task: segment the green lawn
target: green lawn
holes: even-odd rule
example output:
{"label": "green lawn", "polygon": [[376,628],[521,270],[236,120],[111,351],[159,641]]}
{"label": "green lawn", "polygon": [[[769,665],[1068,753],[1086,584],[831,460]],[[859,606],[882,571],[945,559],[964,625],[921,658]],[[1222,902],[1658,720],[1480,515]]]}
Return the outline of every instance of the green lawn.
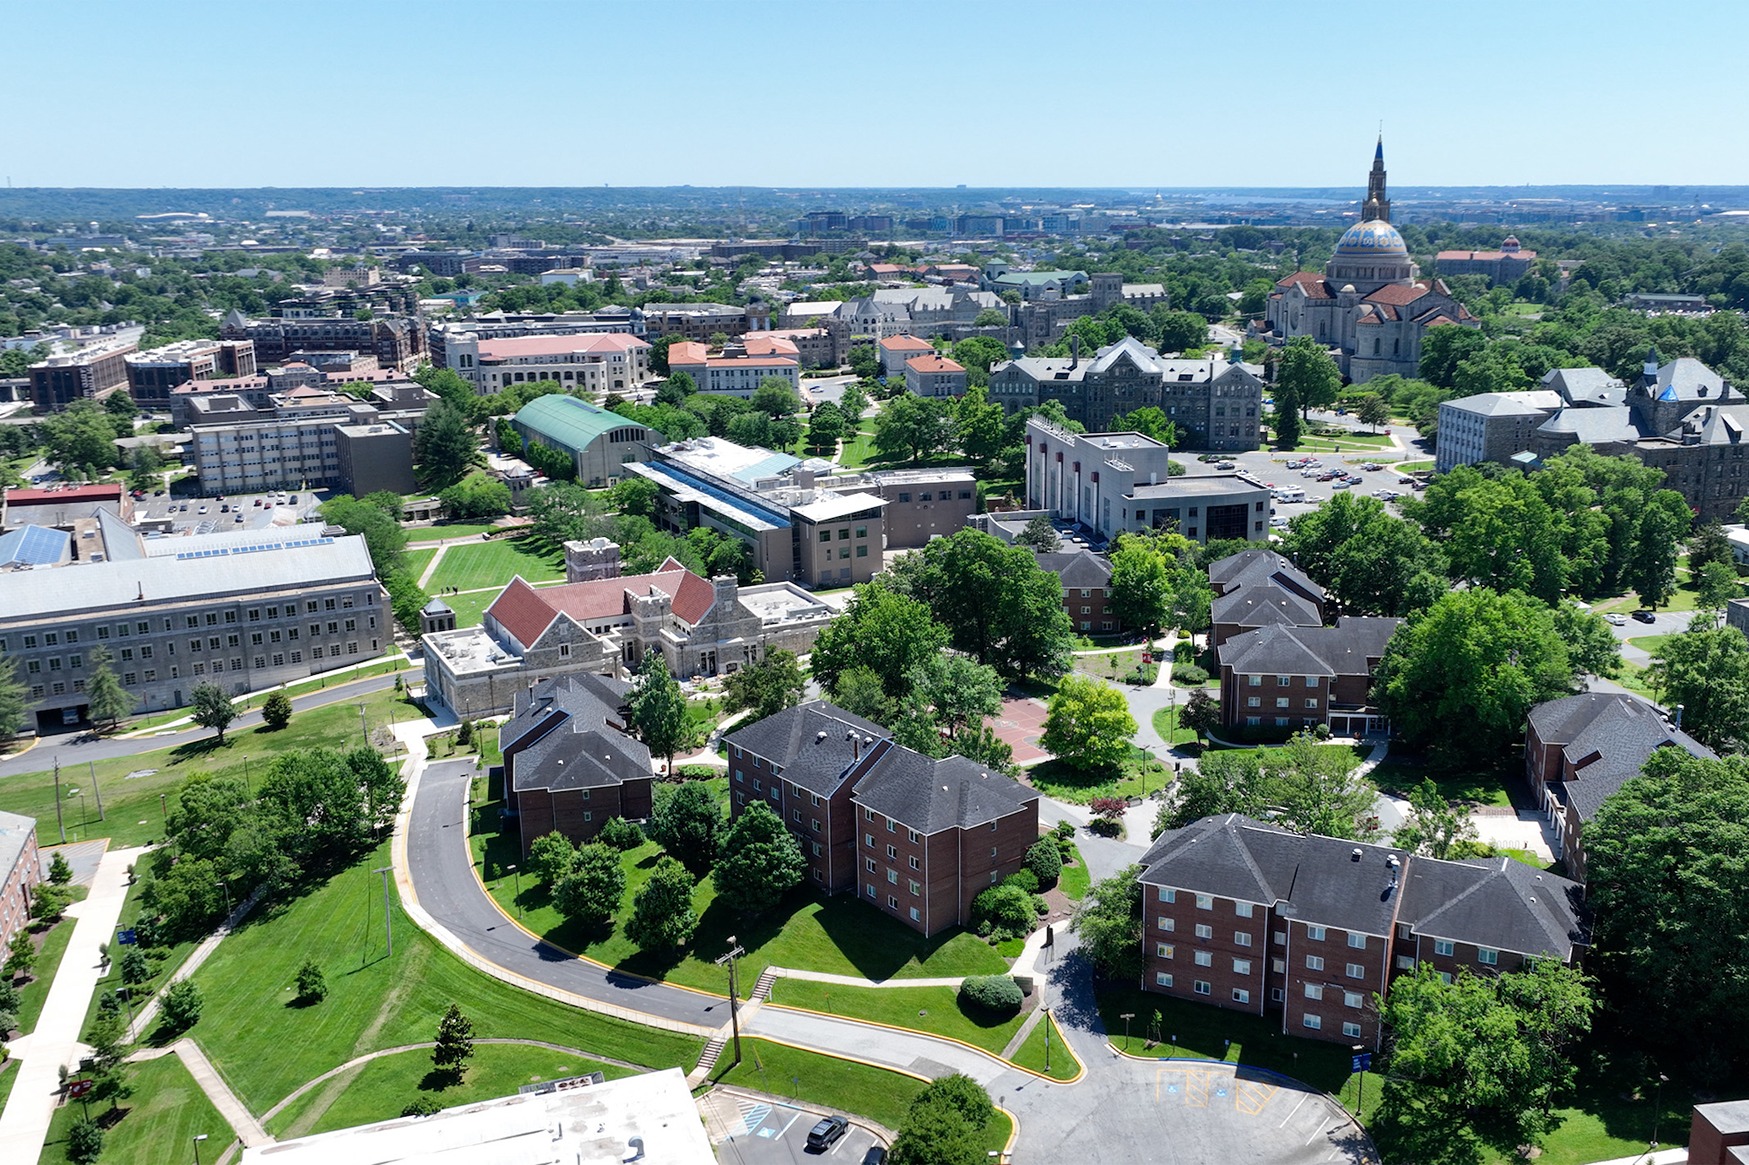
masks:
{"label": "green lawn", "polygon": [[[1004,972],[1007,964],[985,941],[961,930],[928,938],[843,894],[823,901],[807,886],[797,887],[768,915],[749,921],[717,899],[709,876],[696,883],[692,907],[701,919],[692,942],[682,957],[645,955],[623,933],[636,891],[647,880],[661,853],[652,842],[623,854],[628,888],[611,930],[587,928],[566,921],[552,905],[546,887],[529,875],[520,875],[520,903],[516,878],[504,871],[519,860],[515,835],[474,833],[475,863],[485,862],[483,876],[490,894],[509,915],[521,911],[522,924],[560,947],[629,972],[726,994],[726,973],[712,961],[727,948],[732,934],[747,953],[739,962],[741,990],[746,994],[766,966],[775,965],[876,979],[960,976]],[[475,808],[474,830],[497,827],[498,807],[495,801]]]}
{"label": "green lawn", "polygon": [[[453,1001],[471,1018],[477,1037],[537,1038],[580,1048],[608,1058],[655,1067],[693,1066],[702,1041],[581,1011],[497,981],[466,966],[408,921],[397,903],[392,912],[394,956],[384,955],[381,878],[371,871],[389,863],[387,844],[307,895],[260,910],[220,946],[193,978],[205,996],[205,1011],[191,1033],[252,1112],[263,1112],[307,1081],[357,1055],[388,1047],[431,1040],[443,1010]],[[292,1005],[292,982],[303,959],[312,958],[326,971],[327,999],[306,1008]]]}
{"label": "green lawn", "polygon": [[1432,458],[1423,460],[1414,460],[1397,462],[1393,464],[1393,468],[1402,473],[1411,473],[1435,470],[1436,462]]}
{"label": "green lawn", "polygon": [[[407,670],[412,666],[408,658],[392,645],[386,657],[375,663],[351,668],[339,673],[324,673],[289,683],[281,689],[294,698],[335,685]],[[185,707],[156,713],[123,722],[124,731],[135,733],[181,721],[177,731],[187,730],[190,711]],[[233,704],[240,712],[258,709],[265,702],[267,694],[234,698]]]}
{"label": "green lawn", "polygon": [[451,585],[463,591],[502,586],[517,574],[529,582],[551,581],[564,579],[563,558],[522,539],[502,539],[489,542],[454,546],[448,549],[425,589],[433,594]]}
{"label": "green lawn", "polygon": [[[1081,1071],[1082,1066],[1063,1040],[1060,1029],[1052,1017],[1047,1016],[1034,1029],[1012,1058],[1014,1063],[1057,1080],[1071,1080]],[[1048,1070],[1046,1066],[1046,1029],[1049,1025],[1050,1056]]]}
{"label": "green lawn", "polygon": [[[171,1055],[130,1067],[136,1092],[132,1098],[122,1103],[123,1117],[105,1131],[102,1162],[179,1162],[189,1159],[195,1135],[207,1134],[205,1161],[213,1161],[236,1136],[177,1057]],[[71,1104],[56,1109],[39,1161],[45,1164],[64,1162],[67,1135],[82,1106]],[[92,1111],[94,1119],[104,1110],[95,1106]]]}
{"label": "green lawn", "polygon": [[269,1131],[280,1140],[397,1118],[408,1104],[423,1094],[446,1108],[512,1094],[522,1085],[599,1071],[612,1080],[635,1074],[633,1070],[542,1047],[475,1043],[473,1060],[459,1086],[436,1074],[427,1048],[377,1058],[310,1089],[269,1122]]}
{"label": "green lawn", "polygon": [[18,1066],[20,1061],[14,1058],[0,1063],[0,1111],[4,1110],[5,1106],[18,1077]]}
{"label": "green lawn", "polygon": [[31,981],[21,989],[21,1005],[18,1014],[19,1032],[24,1035],[33,1031],[76,924],[73,918],[65,918],[45,934],[39,949]]}
{"label": "green lawn", "polygon": [[1479,805],[1509,807],[1513,804],[1511,774],[1522,771],[1522,753],[1516,749],[1497,769],[1469,770],[1453,773],[1432,770],[1427,767],[1423,758],[1409,754],[1390,753],[1368,776],[1381,790],[1406,797],[1426,779],[1434,779],[1446,801],[1475,803]]}
{"label": "green lawn", "polygon": [[[132,994],[132,1012],[137,1013],[150,996],[163,987],[170,976],[180,967],[197,944],[198,940],[188,939],[172,946],[146,949],[151,975],[147,981],[136,986]],[[120,972],[120,962],[127,948],[111,941],[111,961],[96,985],[89,1001],[82,1031],[88,1031],[95,1018],[99,996],[125,987]],[[129,885],[118,921],[118,927],[132,925],[144,911],[138,897],[147,882],[142,878]],[[130,1014],[124,1002],[124,1017]]]}
{"label": "green lawn", "polygon": [[[885,1069],[757,1039],[743,1039],[743,1059],[738,1065],[733,1062],[733,1044],[727,1046],[711,1080],[797,1100],[814,1106],[866,1117],[896,1131],[902,1124],[908,1107],[925,1086],[924,1081]],[[984,1133],[985,1149],[995,1151],[1005,1147],[1012,1131],[1012,1121],[1000,1111]]]}
{"label": "green lawn", "polygon": [[[184,778],[201,771],[245,777],[245,757],[250,778],[259,781],[273,757],[296,748],[338,744],[349,745],[360,737],[358,702],[365,704],[365,715],[374,730],[390,722],[423,715],[415,704],[389,689],[359,699],[296,712],[289,726],[278,732],[257,728],[228,733],[222,747],[209,735],[189,744],[96,763],[95,772],[104,803],[105,820],[99,820],[91,790],[90,767],[64,769],[61,775],[63,802],[61,807],[68,840],[107,837],[118,847],[138,846],[163,839],[161,795],[172,796]],[[0,809],[37,818],[43,843],[57,842],[54,777],[50,771],[0,778]],[[68,789],[81,789],[84,796],[68,798]],[[46,750],[40,759],[47,764],[51,759]]]}
{"label": "green lawn", "polygon": [[1629,644],[1646,652],[1650,655],[1655,655],[1664,649],[1667,644],[1678,638],[1678,634],[1665,634],[1636,637],[1628,640]]}
{"label": "green lawn", "polygon": [[1152,726],[1158,735],[1174,747],[1187,744],[1195,744],[1199,738],[1193,730],[1181,727],[1177,724],[1181,710],[1173,707],[1156,710],[1152,717]]}
{"label": "green lawn", "polygon": [[1081,901],[1091,886],[1091,875],[1076,849],[1073,864],[1065,864],[1060,875],[1057,888],[1072,901]]}
{"label": "green lawn", "polygon": [[410,543],[443,540],[451,540],[477,536],[499,527],[496,519],[471,521],[447,521],[428,526],[408,526],[404,528]]}
{"label": "green lawn", "polygon": [[872,431],[859,431],[854,438],[841,442],[838,463],[846,468],[857,468],[866,465],[875,454]]}
{"label": "green lawn", "polygon": [[957,989],[949,987],[857,988],[807,980],[782,978],[774,986],[771,1003],[868,1020],[955,1039],[999,1056],[1024,1022],[1025,1011],[1010,1017],[992,1017],[980,1009],[960,1004]]}
{"label": "green lawn", "polygon": [[1086,804],[1096,797],[1116,796],[1121,797],[1144,796],[1163,787],[1170,774],[1170,767],[1139,748],[1131,746],[1128,756],[1118,769],[1085,771],[1073,769],[1058,760],[1050,760],[1023,770],[1023,779],[1045,795],[1076,804]]}
{"label": "green lawn", "polygon": [[422,577],[425,570],[436,553],[436,548],[410,550],[405,552],[404,561],[407,568],[416,580]]}

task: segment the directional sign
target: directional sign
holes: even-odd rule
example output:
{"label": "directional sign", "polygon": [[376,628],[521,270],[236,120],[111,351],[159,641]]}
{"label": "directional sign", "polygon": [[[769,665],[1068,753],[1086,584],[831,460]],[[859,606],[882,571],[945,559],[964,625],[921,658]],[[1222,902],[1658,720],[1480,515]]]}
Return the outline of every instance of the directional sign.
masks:
{"label": "directional sign", "polygon": [[119,931],[118,936],[118,942],[122,945],[137,945],[136,931],[130,927]]}
{"label": "directional sign", "polygon": [[1369,1070],[1371,1066],[1372,1053],[1362,1053],[1352,1056],[1352,1072],[1363,1072]]}

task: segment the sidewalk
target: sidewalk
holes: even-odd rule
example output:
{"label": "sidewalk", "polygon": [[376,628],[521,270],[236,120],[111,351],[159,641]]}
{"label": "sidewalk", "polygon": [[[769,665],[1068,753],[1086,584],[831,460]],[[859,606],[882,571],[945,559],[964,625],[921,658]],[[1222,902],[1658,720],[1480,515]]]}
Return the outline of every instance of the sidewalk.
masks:
{"label": "sidewalk", "polygon": [[235,1132],[243,1148],[273,1143],[273,1139],[236,1096],[191,1038],[183,1037],[163,1048],[146,1050],[129,1057],[130,1061],[147,1061],[173,1054],[177,1056],[206,1096]]}
{"label": "sidewalk", "polygon": [[[218,929],[204,939],[163,984],[163,988],[189,977],[211,956],[222,939],[229,935],[259,900],[264,891],[258,887],[223,920]],[[156,1017],[163,994],[162,989],[155,993],[136,1014],[127,1031],[127,1043],[137,1042]]]}
{"label": "sidewalk", "polygon": [[127,869],[147,852],[143,847],[108,852],[100,864],[87,899],[68,908],[67,914],[78,921],[17,1073],[18,1077],[4,1112],[0,1114],[0,1162],[33,1162],[39,1157],[56,1107],[60,1066],[74,1066],[87,1009],[102,971],[98,947],[112,940],[127,891]]}

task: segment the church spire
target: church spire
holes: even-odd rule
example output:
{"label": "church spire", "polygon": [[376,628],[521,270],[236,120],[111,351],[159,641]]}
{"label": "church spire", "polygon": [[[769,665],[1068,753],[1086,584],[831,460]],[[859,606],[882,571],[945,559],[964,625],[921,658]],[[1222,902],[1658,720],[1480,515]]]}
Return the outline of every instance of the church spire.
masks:
{"label": "church spire", "polygon": [[1388,223],[1390,219],[1390,203],[1387,192],[1381,133],[1375,151],[1375,155],[1369,176],[1367,194],[1361,217],[1362,221],[1380,220]]}

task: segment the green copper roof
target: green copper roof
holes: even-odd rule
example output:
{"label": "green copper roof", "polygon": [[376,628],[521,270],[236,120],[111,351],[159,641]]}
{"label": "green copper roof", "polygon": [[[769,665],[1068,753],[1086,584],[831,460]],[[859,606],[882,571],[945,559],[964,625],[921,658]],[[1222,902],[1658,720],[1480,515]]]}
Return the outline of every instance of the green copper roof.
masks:
{"label": "green copper roof", "polygon": [[[587,448],[592,442],[613,430],[638,423],[616,413],[605,410],[572,396],[561,394],[550,394],[535,399],[520,409],[513,420],[516,425],[539,435],[550,442],[576,451]],[[654,430],[650,430],[658,440],[662,436]]]}

